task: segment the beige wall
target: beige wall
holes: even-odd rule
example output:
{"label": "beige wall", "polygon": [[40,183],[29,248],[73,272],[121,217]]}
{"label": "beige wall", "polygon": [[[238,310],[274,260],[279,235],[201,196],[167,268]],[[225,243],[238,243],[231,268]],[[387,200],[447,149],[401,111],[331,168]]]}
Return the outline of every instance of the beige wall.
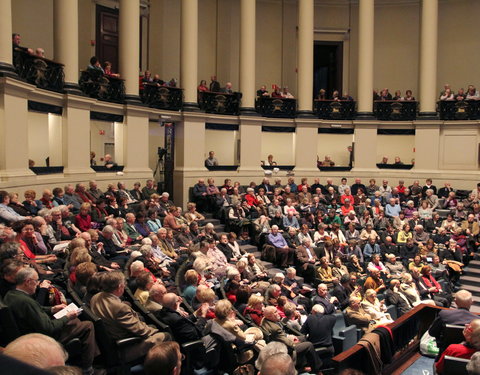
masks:
{"label": "beige wall", "polygon": [[165,128],[157,122],[149,122],[149,166],[154,172],[156,167],[158,159],[158,147],[165,147]]}
{"label": "beige wall", "polygon": [[415,136],[413,135],[377,135],[377,162],[380,162],[383,156],[387,156],[389,163],[393,163],[396,156],[399,156],[401,160],[404,164],[410,164],[412,159],[414,158]]}
{"label": "beige wall", "polygon": [[236,158],[237,151],[237,147],[238,131],[216,130],[206,129],[205,134],[205,158],[208,158],[208,151],[214,151],[218,160],[219,165],[234,165],[238,164]]}
{"label": "beige wall", "polygon": [[351,145],[353,141],[353,134],[317,134],[317,154],[320,160],[324,160],[325,155],[329,155],[334,162],[338,166],[348,166],[349,162],[349,155],[347,149],[347,147]]}
{"label": "beige wall", "polygon": [[[91,120],[90,125],[90,149],[96,153],[96,157],[97,165],[102,165],[101,159],[105,153],[105,143],[115,143],[114,123],[108,122]],[[100,135],[100,131],[105,131],[105,135]],[[114,154],[112,155],[114,160],[117,161]]]}
{"label": "beige wall", "polygon": [[262,160],[266,161],[269,154],[272,154],[278,165],[295,165],[295,133],[284,133],[266,132],[262,132],[261,147],[261,154]]}
{"label": "beige wall", "polygon": [[49,131],[48,114],[28,111],[28,157],[35,162],[35,166],[46,166],[45,160],[49,155]]}

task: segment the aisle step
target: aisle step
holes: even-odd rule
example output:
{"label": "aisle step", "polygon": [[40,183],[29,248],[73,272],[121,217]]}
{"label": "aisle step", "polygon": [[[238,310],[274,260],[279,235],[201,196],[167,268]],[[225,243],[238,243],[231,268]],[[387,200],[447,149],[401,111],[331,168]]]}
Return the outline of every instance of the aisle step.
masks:
{"label": "aisle step", "polygon": [[474,260],[470,261],[470,262],[468,266],[469,270],[471,268],[480,269],[480,260]]}
{"label": "aisle step", "polygon": [[478,276],[474,276],[462,275],[460,279],[460,283],[465,286],[467,285],[480,286],[480,280]]}

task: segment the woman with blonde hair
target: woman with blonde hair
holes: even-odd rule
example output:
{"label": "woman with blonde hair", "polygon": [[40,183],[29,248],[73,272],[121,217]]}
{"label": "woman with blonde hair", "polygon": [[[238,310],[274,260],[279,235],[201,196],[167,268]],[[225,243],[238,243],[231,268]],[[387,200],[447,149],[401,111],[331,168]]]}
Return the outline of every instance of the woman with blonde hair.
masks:
{"label": "woman with blonde hair", "polygon": [[387,311],[384,301],[379,301],[377,297],[377,293],[372,289],[368,289],[365,293],[364,298],[361,303],[361,306],[367,314],[369,314],[374,321],[378,324],[388,324],[394,322],[390,315]]}
{"label": "woman with blonde hair", "polygon": [[245,317],[250,318],[256,325],[260,326],[263,318],[264,301],[264,297],[256,294],[252,294],[249,298],[246,307],[242,313]]}
{"label": "woman with blonde hair", "polygon": [[205,217],[196,210],[196,204],[192,202],[188,202],[190,203],[187,203],[187,212],[185,212],[184,216],[188,223],[189,226],[192,222],[197,221],[197,222],[205,220]]}

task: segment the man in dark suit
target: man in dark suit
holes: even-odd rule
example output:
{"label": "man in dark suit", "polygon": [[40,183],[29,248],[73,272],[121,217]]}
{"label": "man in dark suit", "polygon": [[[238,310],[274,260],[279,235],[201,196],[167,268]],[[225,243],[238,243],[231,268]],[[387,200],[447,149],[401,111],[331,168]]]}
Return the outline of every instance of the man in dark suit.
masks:
{"label": "man in dark suit", "polygon": [[478,316],[469,311],[473,301],[471,293],[465,290],[460,290],[455,293],[455,303],[458,309],[441,310],[429,329],[429,334],[436,338],[439,351],[438,359],[447,346],[443,341],[444,329],[447,324],[460,325],[465,325],[478,318]]}
{"label": "man in dark suit", "polygon": [[336,285],[332,292],[332,296],[336,297],[339,302],[339,305],[342,311],[343,310],[349,305],[349,294],[347,290],[347,287],[351,285],[350,284],[351,279],[349,274],[346,274],[341,276],[340,283]]}
{"label": "man in dark suit", "polygon": [[75,338],[80,339],[82,350],[82,367],[84,374],[93,374],[93,370],[92,366],[93,360],[99,353],[95,340],[94,328],[92,322],[86,321],[81,322],[77,318],[79,311],[70,311],[64,316],[58,319],[53,319],[48,314],[55,314],[67,306],[59,305],[51,307],[44,307],[32,298],[39,283],[38,273],[32,268],[26,267],[17,272],[15,279],[16,289],[9,291],[6,295],[4,300],[5,304],[11,308],[15,315],[16,322],[22,334],[35,333],[41,333],[51,337],[64,344]]}
{"label": "man in dark suit", "polygon": [[328,293],[328,289],[326,284],[319,284],[317,288],[317,295],[313,299],[313,304],[321,304],[324,308],[324,314],[329,315],[335,313],[336,307],[339,303],[337,298],[332,296]]}
{"label": "man in dark suit", "polygon": [[277,309],[275,306],[267,306],[264,310],[264,319],[262,320],[261,327],[264,332],[268,335],[271,341],[277,341],[286,345],[290,354],[295,350],[298,357],[297,364],[297,368],[301,367],[310,366],[313,372],[317,373],[320,369],[322,363],[315,351],[314,347],[311,342],[307,341],[305,342],[301,342],[298,337],[291,335],[287,335],[279,323],[281,318]]}
{"label": "man in dark suit", "polygon": [[264,178],[262,182],[263,183],[259,185],[256,190],[258,192],[259,189],[263,188],[265,192],[265,194],[270,195],[272,195],[274,191],[274,189],[272,185],[270,183],[268,178]]}
{"label": "man in dark suit", "polygon": [[208,309],[208,304],[204,303],[200,307],[196,312],[189,316],[185,316],[180,313],[179,310],[182,299],[173,293],[168,293],[163,296],[162,303],[164,304],[162,309],[156,312],[156,316],[163,322],[167,324],[171,328],[175,338],[180,344],[201,339],[206,323],[206,316]]}
{"label": "man in dark suit", "polygon": [[445,182],[444,187],[440,188],[437,195],[438,195],[438,198],[447,198],[450,192],[454,191],[449,182]]}
{"label": "man in dark suit", "polygon": [[310,283],[314,281],[315,277],[315,272],[316,268],[315,266],[319,261],[315,253],[314,249],[311,245],[311,240],[306,236],[303,241],[301,246],[296,247],[296,255],[299,267],[304,278],[306,283]]}
{"label": "man in dark suit", "polygon": [[301,329],[301,333],[305,334],[310,342],[312,342],[315,347],[323,347],[328,348],[331,354],[333,355],[334,351],[332,339],[332,330],[336,320],[335,316],[325,314],[324,306],[316,304],[312,308],[311,314],[307,318]]}

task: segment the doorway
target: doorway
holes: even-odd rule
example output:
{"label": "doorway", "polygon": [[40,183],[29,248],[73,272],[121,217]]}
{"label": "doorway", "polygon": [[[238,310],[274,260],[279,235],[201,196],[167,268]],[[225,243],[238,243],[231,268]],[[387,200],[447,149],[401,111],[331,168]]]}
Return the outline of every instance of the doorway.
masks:
{"label": "doorway", "polygon": [[118,52],[119,46],[119,13],[118,9],[114,9],[98,5],[96,7],[96,55],[102,64],[106,61],[112,62],[112,71],[118,72],[119,66],[118,64],[119,60]]}
{"label": "doorway", "polygon": [[338,90],[341,97],[343,93],[342,89],[343,55],[343,42],[330,42],[316,41],[314,45],[314,91],[313,95],[315,99],[319,91],[322,88],[326,90],[327,98],[331,98],[333,91]]}

